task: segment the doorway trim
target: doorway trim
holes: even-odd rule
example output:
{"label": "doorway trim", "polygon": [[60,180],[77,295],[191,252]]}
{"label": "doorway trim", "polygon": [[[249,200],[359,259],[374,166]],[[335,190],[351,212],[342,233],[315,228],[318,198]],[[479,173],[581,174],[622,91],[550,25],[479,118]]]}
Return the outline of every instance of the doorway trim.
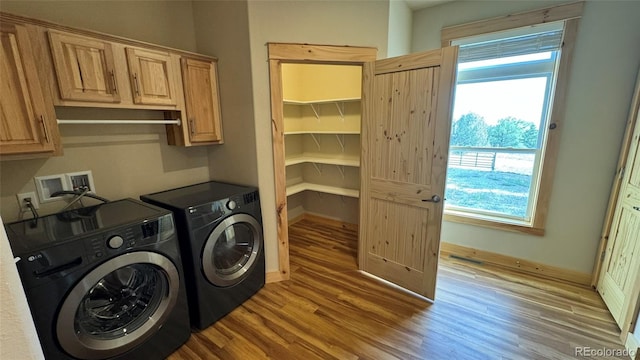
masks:
{"label": "doorway trim", "polygon": [[269,74],[270,84],[272,134],[274,163],[276,206],[278,246],[278,255],[279,269],[277,273],[267,273],[267,282],[275,282],[290,279],[287,200],[286,187],[284,133],[283,95],[282,90],[282,63],[320,64],[345,65],[355,65],[362,66],[367,62],[375,61],[377,56],[377,49],[372,47],[341,46],[327,45],[319,45],[292,43],[268,43]]}

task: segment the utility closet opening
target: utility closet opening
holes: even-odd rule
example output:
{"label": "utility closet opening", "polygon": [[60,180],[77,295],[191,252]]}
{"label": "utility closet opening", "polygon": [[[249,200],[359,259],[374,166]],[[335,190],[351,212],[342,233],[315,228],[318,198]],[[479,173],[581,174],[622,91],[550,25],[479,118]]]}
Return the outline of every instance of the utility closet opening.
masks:
{"label": "utility closet opening", "polygon": [[288,222],[294,222],[306,215],[317,216],[351,224],[357,224],[359,215],[358,203],[360,180],[360,147],[362,67],[351,65],[301,64],[282,64],[283,106],[285,142],[285,163]]}

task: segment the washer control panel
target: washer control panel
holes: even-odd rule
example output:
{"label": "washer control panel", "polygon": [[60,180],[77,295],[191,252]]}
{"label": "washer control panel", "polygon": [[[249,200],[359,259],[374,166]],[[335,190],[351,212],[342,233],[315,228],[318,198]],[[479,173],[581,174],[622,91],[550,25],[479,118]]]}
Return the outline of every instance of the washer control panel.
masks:
{"label": "washer control panel", "polygon": [[[41,244],[28,250],[24,250],[16,255],[16,265],[20,273],[24,289],[40,286],[54,279],[62,278],[83,268],[92,266],[114,256],[139,249],[155,247],[166,241],[175,241],[176,237],[174,221],[172,215],[167,211],[164,215],[117,227],[110,227],[106,230],[89,232],[84,236],[80,236],[56,243],[45,243],[46,247]],[[78,231],[78,227],[85,224],[77,222],[70,223],[65,221],[64,225]],[[51,223],[43,220],[39,229],[43,228],[48,231],[52,228],[47,228]],[[35,239],[47,238],[40,236]]]}
{"label": "washer control panel", "polygon": [[231,200],[227,202],[227,205],[226,205],[229,210],[233,210],[237,207],[237,203],[233,200]]}
{"label": "washer control panel", "polygon": [[133,247],[138,246],[152,242],[156,242],[160,240],[162,231],[172,231],[173,221],[167,221],[163,218],[149,220],[137,225],[122,227],[108,233],[90,237],[86,239],[85,246],[89,254],[91,260],[100,258],[107,254],[124,251]]}
{"label": "washer control panel", "polygon": [[107,246],[112,249],[117,249],[121,247],[124,243],[124,239],[120,236],[119,235],[115,235],[115,236],[110,237],[107,242]]}

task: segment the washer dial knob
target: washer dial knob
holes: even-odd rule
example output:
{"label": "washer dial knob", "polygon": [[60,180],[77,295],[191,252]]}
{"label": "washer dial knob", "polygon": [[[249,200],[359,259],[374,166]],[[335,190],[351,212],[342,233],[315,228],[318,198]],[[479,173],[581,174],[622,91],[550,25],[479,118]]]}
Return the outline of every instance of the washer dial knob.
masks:
{"label": "washer dial knob", "polygon": [[236,202],[232,200],[230,200],[227,204],[227,208],[230,210],[234,210],[237,206]]}
{"label": "washer dial knob", "polygon": [[117,235],[110,238],[109,239],[107,243],[107,246],[112,249],[116,249],[120,248],[123,244],[124,243],[124,239],[120,236]]}

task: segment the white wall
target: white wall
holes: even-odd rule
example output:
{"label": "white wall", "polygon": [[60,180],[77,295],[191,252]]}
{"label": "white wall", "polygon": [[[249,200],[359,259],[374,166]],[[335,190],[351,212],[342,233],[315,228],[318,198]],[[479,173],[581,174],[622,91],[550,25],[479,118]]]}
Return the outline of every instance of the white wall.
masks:
{"label": "white wall", "polygon": [[210,175],[211,179],[247,185],[258,186],[257,160],[253,103],[253,97],[251,92],[252,82],[247,1],[194,1],[193,12],[198,52],[218,57],[219,77],[224,140],[225,145],[208,147]]}
{"label": "white wall", "polygon": [[404,0],[389,0],[388,46],[387,57],[393,57],[407,54],[411,52],[412,21],[413,17],[411,9],[409,8]]}
{"label": "white wall", "polygon": [[[525,259],[585,273],[592,271],[609,194],[634,85],[634,80],[640,64],[640,2],[612,1],[603,2],[587,1],[580,24],[567,94],[566,110],[546,229],[546,235],[542,237],[524,235],[455,223],[444,222],[442,233],[443,241]],[[527,1],[494,1],[468,2],[458,1],[414,12],[412,50],[415,52],[440,47],[440,28],[448,26],[544,7],[550,3]]]}
{"label": "white wall", "polygon": [[267,271],[278,271],[278,262],[274,170],[272,149],[268,57],[266,43],[271,42],[283,42],[340,45],[370,46],[378,48],[378,58],[385,58],[387,53],[387,45],[389,9],[387,1],[312,1],[250,1],[248,5],[251,52],[256,145],[259,182],[263,210]]}
{"label": "white wall", "polygon": [[98,31],[180,49],[192,51],[196,49],[191,1],[150,0],[142,1],[72,0],[3,0],[0,4],[0,10],[11,13],[49,21],[69,26]]}
{"label": "white wall", "polygon": [[[11,250],[4,227],[0,227],[0,343],[0,359],[44,359],[30,311],[27,304],[25,294],[16,268]],[[0,224],[3,220],[0,216]]]}

